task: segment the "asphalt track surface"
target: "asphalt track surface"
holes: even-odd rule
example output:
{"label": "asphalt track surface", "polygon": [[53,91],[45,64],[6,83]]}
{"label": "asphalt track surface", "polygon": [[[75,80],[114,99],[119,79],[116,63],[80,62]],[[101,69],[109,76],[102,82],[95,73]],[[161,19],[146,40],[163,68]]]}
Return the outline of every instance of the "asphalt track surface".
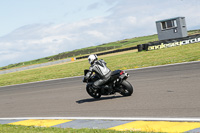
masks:
{"label": "asphalt track surface", "polygon": [[99,101],[92,98],[85,92],[85,85],[82,81],[82,77],[69,78],[33,83],[4,87],[0,87],[0,118],[23,117],[153,117],[157,118],[162,117],[175,118],[188,118],[186,117],[195,118],[200,117],[200,62],[194,62],[192,63],[188,63],[165,66],[147,68],[143,69],[129,70],[125,71],[131,75],[128,80],[134,87],[134,92],[132,96],[124,97],[119,94],[108,96],[103,96]]}

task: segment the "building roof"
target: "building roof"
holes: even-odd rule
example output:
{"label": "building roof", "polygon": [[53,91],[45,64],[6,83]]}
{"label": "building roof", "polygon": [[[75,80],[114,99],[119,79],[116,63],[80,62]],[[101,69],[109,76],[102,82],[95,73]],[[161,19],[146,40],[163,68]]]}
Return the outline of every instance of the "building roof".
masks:
{"label": "building roof", "polygon": [[168,21],[169,20],[173,20],[179,18],[186,18],[184,17],[173,17],[175,18],[170,18],[162,20],[155,21],[157,22],[155,23],[159,22]]}

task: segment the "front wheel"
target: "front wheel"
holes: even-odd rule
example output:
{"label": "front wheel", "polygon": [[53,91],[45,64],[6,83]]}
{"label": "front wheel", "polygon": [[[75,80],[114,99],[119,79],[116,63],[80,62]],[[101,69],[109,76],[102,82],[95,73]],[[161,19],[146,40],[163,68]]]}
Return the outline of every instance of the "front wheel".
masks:
{"label": "front wheel", "polygon": [[131,96],[133,92],[133,87],[132,86],[128,81],[124,80],[120,85],[120,92],[121,90],[120,94],[124,96]]}
{"label": "front wheel", "polygon": [[101,94],[99,90],[95,91],[92,87],[93,86],[87,85],[86,88],[87,93],[92,97],[96,99],[100,98],[101,96]]}

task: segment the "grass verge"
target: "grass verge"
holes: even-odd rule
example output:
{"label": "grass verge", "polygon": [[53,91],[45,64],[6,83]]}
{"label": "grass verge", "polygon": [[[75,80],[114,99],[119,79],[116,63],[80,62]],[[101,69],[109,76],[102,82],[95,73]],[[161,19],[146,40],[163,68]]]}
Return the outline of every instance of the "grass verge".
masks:
{"label": "grass verge", "polygon": [[[26,126],[22,126],[6,125],[1,125],[0,123],[0,132],[3,133],[134,133],[132,132],[134,131],[122,131],[124,132],[120,131],[111,130],[101,129],[80,129],[64,128],[48,127],[49,128],[43,127]],[[134,132],[135,133],[143,133],[141,132]]]}
{"label": "grass verge", "polygon": [[[150,51],[127,53],[116,55],[116,54],[108,56],[103,58],[107,63],[108,67],[112,70],[121,69],[125,70],[126,69],[140,68],[144,67],[161,65],[177,63],[183,62],[187,62],[200,60],[200,43],[193,43],[195,44],[190,44],[182,46],[173,47],[164,49]],[[82,60],[80,61],[76,61],[76,62],[59,65],[52,66],[41,68],[11,73],[0,75],[0,86],[4,86],[9,85],[25,83],[30,82],[41,81],[51,79],[62,78],[67,77],[78,76],[83,75],[83,70],[89,68],[89,64],[87,60]]]}

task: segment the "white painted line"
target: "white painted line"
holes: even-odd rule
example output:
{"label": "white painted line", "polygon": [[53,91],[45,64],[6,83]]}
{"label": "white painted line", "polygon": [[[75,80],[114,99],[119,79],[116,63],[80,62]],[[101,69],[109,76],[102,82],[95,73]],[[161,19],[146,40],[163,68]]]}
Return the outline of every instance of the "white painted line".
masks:
{"label": "white painted line", "polygon": [[[161,67],[172,66],[184,64],[189,64],[196,63],[200,62],[200,61],[194,61],[190,62],[186,62],[180,63],[171,64],[163,65],[153,66],[141,68],[131,69],[123,70],[126,71],[135,71],[143,69],[157,68]],[[68,77],[64,78],[52,79],[41,81],[32,82],[19,84],[4,86],[0,87],[0,88],[13,86],[26,85],[36,83],[40,83],[44,82],[53,81],[67,79],[78,78],[83,77],[83,75],[81,76]]]}
{"label": "white painted line", "polygon": [[136,121],[140,120],[145,121],[172,121],[189,122],[200,122],[200,117],[198,118],[158,118],[150,117],[145,118],[141,117],[142,118],[138,117],[16,117],[14,118],[0,118],[0,120],[16,120],[33,119],[50,119],[48,120],[55,119],[64,119],[81,120],[121,120]]}

